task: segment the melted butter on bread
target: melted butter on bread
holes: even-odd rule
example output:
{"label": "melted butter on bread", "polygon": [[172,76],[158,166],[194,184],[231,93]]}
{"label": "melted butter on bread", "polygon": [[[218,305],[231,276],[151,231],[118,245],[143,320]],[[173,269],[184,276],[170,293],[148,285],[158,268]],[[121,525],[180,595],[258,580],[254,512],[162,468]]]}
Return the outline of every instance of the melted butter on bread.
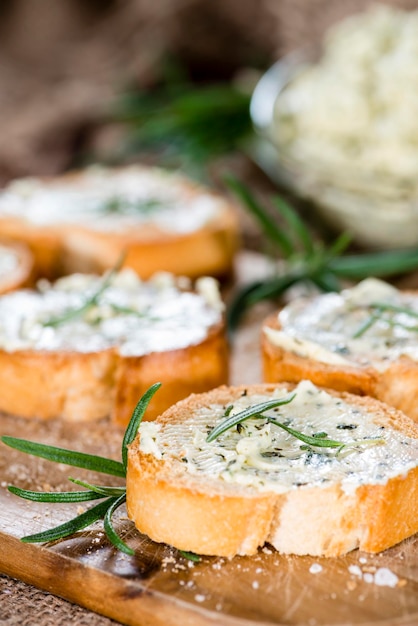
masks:
{"label": "melted butter on bread", "polygon": [[126,269],[117,274],[101,295],[99,300],[81,315],[77,315],[55,325],[48,324],[48,320],[65,316],[69,312],[79,309],[88,298],[97,291],[104,278],[92,275],[76,274],[57,280],[53,285],[44,280],[37,291],[22,290],[0,298],[0,349],[11,351],[28,349],[51,351],[66,351],[93,352],[117,346],[123,356],[138,356],[150,353],[176,349],[197,344],[206,337],[209,329],[222,319],[222,305],[215,280],[207,278],[206,290],[210,292],[210,299],[199,293],[181,288],[182,281],[166,273],[157,275],[149,281],[141,281],[132,270]]}
{"label": "melted butter on bread", "polygon": [[[181,471],[196,477],[203,477],[210,482],[218,481],[247,487],[260,492],[284,493],[301,488],[326,488],[338,482],[344,492],[349,495],[362,485],[384,485],[392,478],[404,474],[418,466],[418,439],[408,436],[403,432],[389,427],[367,409],[320,389],[308,381],[303,381],[295,388],[296,396],[292,402],[264,413],[307,435],[326,432],[329,438],[340,441],[348,446],[338,454],[335,449],[305,447],[302,442],[275,425],[262,418],[251,418],[230,429],[208,444],[207,433],[225,418],[225,406],[218,404],[200,407],[179,423],[143,423],[140,428],[140,451],[162,461],[168,457],[183,467]],[[269,394],[247,394],[235,399],[230,415],[275,397],[285,396],[288,392],[287,386],[281,386]],[[374,440],[382,445],[362,446],[362,442]]]}
{"label": "melted butter on bread", "polygon": [[393,313],[390,324],[383,319],[379,320],[360,336],[356,337],[356,333],[371,315],[369,307],[376,302],[381,302],[408,308],[418,315],[418,297],[410,293],[404,293],[379,279],[371,278],[363,281],[353,288],[344,290],[340,293],[322,294],[312,298],[296,299],[283,308],[278,315],[280,329],[264,327],[264,333],[272,344],[295,353],[300,356],[328,364],[337,364],[359,367],[373,365],[378,371],[383,371],[394,361],[402,356],[407,356],[414,361],[418,361],[418,332],[414,329],[408,330],[405,326],[417,327],[416,320],[412,322],[403,312]]}
{"label": "melted butter on bread", "polygon": [[[356,548],[369,552],[379,552],[418,532],[418,426],[400,412],[372,398],[324,390],[305,381],[297,385],[286,383],[231,387],[221,386],[202,394],[193,394],[158,416],[154,425],[141,424],[138,436],[128,449],[127,486],[127,512],[139,531],[154,540],[200,554],[227,556],[255,554],[266,542],[282,553],[338,556]],[[272,397],[277,410],[271,412],[277,421],[291,425],[307,435],[328,436],[348,443],[342,450],[301,448],[302,442],[290,438],[285,431],[264,418],[250,418],[208,442],[208,433],[227,416]],[[286,405],[281,400],[290,393],[297,396]],[[365,436],[369,441],[376,437],[372,446],[366,445]],[[356,439],[364,444],[351,445]]]}
{"label": "melted butter on bread", "polygon": [[107,232],[139,225],[152,225],[162,231],[181,234],[193,232],[215,219],[224,211],[224,201],[200,187],[195,186],[178,173],[155,168],[132,165],[118,169],[93,166],[87,169],[77,178],[73,177],[52,179],[27,178],[14,180],[0,193],[0,216],[18,217],[38,226],[66,224],[83,224],[93,230]]}

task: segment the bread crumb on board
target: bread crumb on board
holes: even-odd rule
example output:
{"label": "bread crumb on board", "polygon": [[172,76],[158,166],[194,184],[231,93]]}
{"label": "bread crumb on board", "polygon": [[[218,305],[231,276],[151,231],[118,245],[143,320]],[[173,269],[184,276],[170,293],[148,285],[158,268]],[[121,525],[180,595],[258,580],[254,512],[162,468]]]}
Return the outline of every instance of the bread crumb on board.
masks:
{"label": "bread crumb on board", "polygon": [[376,568],[372,567],[365,568],[365,570],[361,569],[361,567],[357,565],[349,565],[348,571],[355,576],[367,583],[372,583],[378,586],[383,586],[392,587],[403,586],[404,582],[393,572],[389,568],[383,567]]}
{"label": "bread crumb on board", "polygon": [[315,574],[319,573],[323,570],[322,566],[318,563],[314,563],[310,566],[309,571],[310,573]]}

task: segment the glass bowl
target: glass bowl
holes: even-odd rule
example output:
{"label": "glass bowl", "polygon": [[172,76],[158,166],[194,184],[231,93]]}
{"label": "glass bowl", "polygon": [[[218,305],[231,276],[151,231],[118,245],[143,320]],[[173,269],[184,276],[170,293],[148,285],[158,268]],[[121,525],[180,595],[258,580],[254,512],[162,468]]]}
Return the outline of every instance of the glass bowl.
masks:
{"label": "glass bowl", "polygon": [[339,231],[349,231],[355,242],[367,248],[382,249],[408,248],[418,246],[418,173],[415,181],[377,174],[362,167],[327,168],[320,164],[320,159],[302,162],[297,159],[281,140],[281,123],[278,119],[277,109],[280,96],[290,83],[313,62],[315,52],[296,52],[275,63],[260,79],[253,92],[250,111],[257,138],[251,148],[253,158],[272,180],[292,190],[298,197],[310,201],[325,221]]}

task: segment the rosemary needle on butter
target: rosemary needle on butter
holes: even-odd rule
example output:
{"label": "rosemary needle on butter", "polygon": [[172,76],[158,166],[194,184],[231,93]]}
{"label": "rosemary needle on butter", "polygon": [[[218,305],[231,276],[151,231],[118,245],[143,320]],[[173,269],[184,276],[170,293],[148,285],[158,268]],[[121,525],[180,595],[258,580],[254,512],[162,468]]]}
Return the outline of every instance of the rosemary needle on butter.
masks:
{"label": "rosemary needle on butter", "polygon": [[370,313],[369,317],[363,322],[353,335],[354,339],[360,338],[377,322],[383,322],[392,327],[398,327],[411,332],[418,332],[418,326],[405,323],[395,318],[395,314],[400,314],[413,319],[418,319],[418,311],[416,311],[407,307],[395,305],[384,302],[376,302],[370,304],[367,308]]}
{"label": "rosemary needle on butter", "polygon": [[296,393],[291,393],[283,397],[270,400],[249,407],[238,413],[231,415],[232,405],[228,405],[224,420],[209,432],[206,441],[209,443],[213,441],[228,430],[239,425],[250,418],[261,418],[285,431],[292,436],[306,444],[300,448],[303,450],[309,450],[321,448],[337,448],[337,455],[343,450],[360,448],[361,446],[378,445],[384,444],[386,440],[379,438],[363,439],[358,441],[346,442],[330,439],[326,432],[317,433],[311,436],[292,428],[285,424],[270,416],[262,415],[268,410],[291,403],[296,398]]}
{"label": "rosemary needle on butter", "polygon": [[43,326],[48,326],[55,327],[65,323],[75,318],[78,318],[82,316],[92,308],[97,305],[101,296],[110,286],[115,276],[122,267],[125,256],[123,254],[114,267],[109,270],[101,279],[97,288],[90,296],[86,298],[82,305],[76,308],[69,309],[60,315],[55,317],[51,317],[42,322]]}

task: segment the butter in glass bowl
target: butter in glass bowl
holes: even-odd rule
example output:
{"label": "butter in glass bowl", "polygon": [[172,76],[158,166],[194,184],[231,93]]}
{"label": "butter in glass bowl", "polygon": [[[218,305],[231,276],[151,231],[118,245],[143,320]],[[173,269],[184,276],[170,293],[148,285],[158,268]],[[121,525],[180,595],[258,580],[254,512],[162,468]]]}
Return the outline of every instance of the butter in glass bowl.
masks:
{"label": "butter in glass bowl", "polygon": [[262,77],[254,92],[251,107],[252,118],[260,138],[256,145],[256,158],[271,176],[287,183],[302,197],[313,201],[321,214],[339,229],[350,231],[357,242],[368,247],[385,249],[417,246],[418,240],[418,11],[407,12],[389,6],[377,5],[363,13],[354,15],[334,25],[325,36],[319,56],[311,51],[296,53],[281,60]]}

